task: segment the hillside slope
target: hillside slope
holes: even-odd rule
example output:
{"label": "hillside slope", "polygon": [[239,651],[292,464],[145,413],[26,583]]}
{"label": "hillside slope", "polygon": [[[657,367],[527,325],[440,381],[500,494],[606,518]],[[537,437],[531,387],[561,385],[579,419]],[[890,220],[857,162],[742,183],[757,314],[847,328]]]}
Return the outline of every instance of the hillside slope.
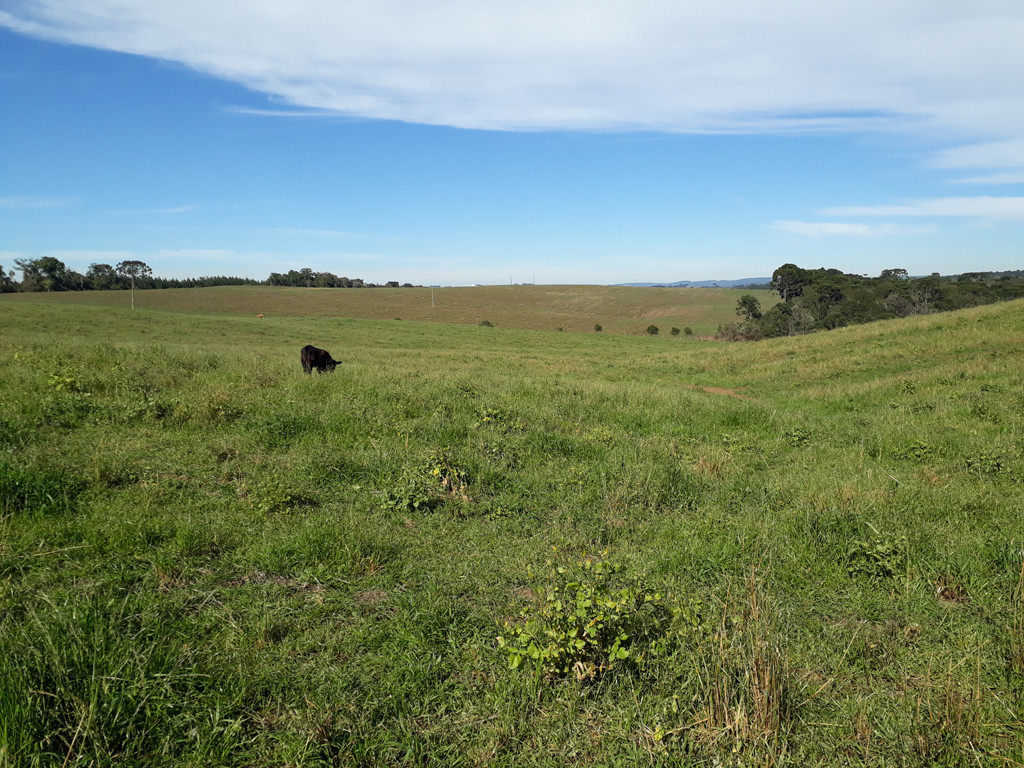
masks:
{"label": "hillside slope", "polygon": [[[0,303],[0,724],[0,763],[15,765],[520,765],[1004,766],[1024,763],[1024,357],[1024,301],[749,344],[372,319],[94,306],[45,298]],[[303,376],[298,349],[312,341],[344,361],[332,375]]]}

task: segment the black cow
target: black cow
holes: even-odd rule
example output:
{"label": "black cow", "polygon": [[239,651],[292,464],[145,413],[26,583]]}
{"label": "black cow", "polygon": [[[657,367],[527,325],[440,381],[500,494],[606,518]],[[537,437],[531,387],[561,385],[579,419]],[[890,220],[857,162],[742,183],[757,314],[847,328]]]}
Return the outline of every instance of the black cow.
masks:
{"label": "black cow", "polygon": [[325,350],[317,348],[311,345],[307,345],[301,349],[301,361],[303,369],[306,374],[310,374],[314,368],[320,373],[327,372],[333,372],[339,363],[331,357],[330,353]]}

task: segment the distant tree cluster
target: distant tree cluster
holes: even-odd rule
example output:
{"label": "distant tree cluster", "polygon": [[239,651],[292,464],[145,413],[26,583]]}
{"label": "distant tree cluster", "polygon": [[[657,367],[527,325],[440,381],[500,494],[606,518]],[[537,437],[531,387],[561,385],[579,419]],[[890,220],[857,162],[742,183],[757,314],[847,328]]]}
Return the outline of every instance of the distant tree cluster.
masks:
{"label": "distant tree cluster", "polygon": [[[70,269],[56,257],[42,257],[35,259],[16,259],[15,264],[22,274],[22,281],[15,280],[15,269],[8,272],[0,264],[0,292],[14,292],[116,290],[180,288],[265,284],[275,286],[347,288],[381,287],[357,278],[339,277],[329,272],[317,272],[309,268],[290,270],[286,273],[273,273],[264,281],[245,278],[220,276],[177,279],[156,277],[144,262],[133,260],[124,261],[114,266],[107,264],[91,264],[85,274]],[[409,282],[389,281],[384,287],[415,287]]]}
{"label": "distant tree cluster", "polygon": [[290,270],[286,273],[272,272],[265,282],[273,286],[305,287],[314,288],[355,288],[370,287],[361,279],[351,279],[347,277],[340,277],[329,272],[318,272],[307,267],[300,270]]}
{"label": "distant tree cluster", "polygon": [[140,289],[157,289],[203,287],[230,285],[259,284],[258,280],[221,276],[178,279],[154,277],[150,268],[143,262],[135,260],[124,261],[114,266],[96,263],[90,265],[85,274],[70,269],[56,257],[43,257],[35,259],[16,259],[15,264],[22,274],[22,281],[16,282],[14,269],[8,274],[0,264],[0,292],[80,291],[95,290],[129,290],[133,287]]}
{"label": "distant tree cluster", "polygon": [[[315,271],[310,268],[304,268],[300,270],[290,270],[286,273],[271,273],[265,283],[274,286],[304,287],[315,288],[366,288],[382,287],[377,284],[367,282],[358,278],[341,277],[325,271],[321,272]],[[415,287],[410,283],[401,284],[397,281],[389,281],[383,286],[388,288],[409,287]]]}
{"label": "distant tree cluster", "polygon": [[731,340],[749,340],[799,334],[885,319],[953,310],[1024,297],[1024,272],[984,273],[968,273],[951,277],[941,277],[937,272],[927,277],[912,278],[903,268],[886,269],[876,278],[847,274],[835,269],[803,269],[793,264],[785,264],[774,272],[770,288],[779,294],[782,302],[763,312],[759,300],[751,294],[742,295],[737,304],[738,322],[719,328],[718,337]]}

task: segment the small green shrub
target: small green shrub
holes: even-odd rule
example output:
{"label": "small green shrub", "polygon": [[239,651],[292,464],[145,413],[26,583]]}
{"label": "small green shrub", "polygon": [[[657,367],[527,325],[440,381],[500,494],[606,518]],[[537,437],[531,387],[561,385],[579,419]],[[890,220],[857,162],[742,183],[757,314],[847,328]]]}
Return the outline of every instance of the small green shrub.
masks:
{"label": "small green shrub", "polygon": [[894,577],[906,569],[908,561],[908,550],[906,537],[901,537],[895,541],[878,537],[869,539],[856,539],[850,545],[847,552],[847,570],[852,575],[864,575],[875,581]]}
{"label": "small green shrub", "polygon": [[652,324],[647,327],[645,332],[649,335],[654,336],[658,335],[659,329],[656,325]]}
{"label": "small green shrub", "polygon": [[79,426],[96,409],[93,394],[85,389],[81,381],[79,372],[73,368],[63,368],[49,375],[48,383],[51,391],[49,397],[43,400],[43,411],[46,422],[52,425],[68,428]]}
{"label": "small green shrub", "polygon": [[670,332],[670,334],[674,337],[678,337],[680,334],[680,329],[677,327],[673,327]]}
{"label": "small green shrub", "polygon": [[453,460],[446,452],[438,450],[430,453],[425,463],[414,469],[405,471],[394,487],[385,489],[382,493],[384,509],[403,513],[432,511],[447,500],[469,501],[469,487],[470,479],[468,471]]}
{"label": "small green shrub", "polygon": [[490,428],[506,434],[520,431],[524,428],[522,422],[514,417],[511,413],[503,409],[487,407],[481,407],[477,409],[477,415],[479,419],[478,426],[482,428]]}
{"label": "small green shrub", "polygon": [[428,457],[424,470],[428,477],[438,484],[443,491],[452,497],[468,500],[468,488],[470,480],[468,471],[455,462],[446,452],[439,450],[431,453]]}
{"label": "small green shrub", "polygon": [[913,441],[895,452],[895,457],[899,459],[908,460],[922,461],[933,455],[933,449],[928,444],[921,441]]}
{"label": "small green shrub", "polygon": [[388,510],[402,513],[430,511],[439,505],[441,500],[428,484],[425,478],[407,477],[394,488],[386,489],[382,492],[383,500],[383,507]]}
{"label": "small green shrub", "polygon": [[554,680],[571,676],[579,680],[593,680],[620,668],[639,669],[649,656],[665,655],[667,648],[667,632],[672,616],[664,597],[629,578],[621,564],[601,559],[585,558],[572,569],[549,561],[546,582],[537,590],[543,597],[539,605],[527,606],[521,613],[518,621],[504,624],[507,635],[498,637],[498,645],[508,653],[512,669],[532,661],[538,677]]}
{"label": "small green shrub", "polygon": [[272,472],[260,477],[255,482],[242,484],[239,489],[239,495],[245,497],[253,510],[259,514],[265,516],[288,513],[297,507],[309,505],[311,501],[291,489],[286,478],[277,472]]}
{"label": "small green shrub", "polygon": [[1005,468],[1002,458],[993,454],[983,453],[977,456],[966,459],[965,464],[967,470],[973,474],[994,475],[1002,473]]}
{"label": "small green shrub", "polygon": [[784,432],[784,436],[791,445],[795,447],[806,444],[811,438],[811,433],[808,431],[801,428],[794,428]]}

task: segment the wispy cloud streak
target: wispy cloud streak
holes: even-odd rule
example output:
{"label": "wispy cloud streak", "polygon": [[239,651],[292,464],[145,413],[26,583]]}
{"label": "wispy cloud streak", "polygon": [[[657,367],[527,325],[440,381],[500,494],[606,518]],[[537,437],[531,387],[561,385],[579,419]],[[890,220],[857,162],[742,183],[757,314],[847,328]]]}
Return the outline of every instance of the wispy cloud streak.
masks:
{"label": "wispy cloud streak", "polygon": [[823,215],[839,216],[904,217],[961,217],[991,220],[1024,220],[1024,197],[1008,197],[978,196],[976,197],[950,197],[926,199],[891,205],[858,205],[829,208],[822,211]]}
{"label": "wispy cloud streak", "polygon": [[790,234],[808,237],[873,237],[897,235],[910,235],[931,234],[937,231],[934,227],[908,227],[891,224],[879,224],[875,225],[863,223],[843,222],[810,222],[793,220],[775,221],[771,227]]}
{"label": "wispy cloud streak", "polygon": [[957,5],[926,0],[861,0],[857,3],[822,3],[817,0],[790,0],[769,4],[754,0],[724,0],[718,3],[668,3],[657,0],[521,0],[515,3],[469,3],[462,0],[375,0],[300,0],[290,3],[252,3],[247,0],[178,0],[173,3],[125,3],[121,0],[12,0],[0,14],[0,24],[23,34],[169,60],[244,85],[296,109],[241,106],[234,110],[255,115],[309,117],[330,113],[472,128],[515,130],[580,129],[719,133],[894,130],[934,130],[962,142],[1022,141],[1024,5],[988,0]]}

